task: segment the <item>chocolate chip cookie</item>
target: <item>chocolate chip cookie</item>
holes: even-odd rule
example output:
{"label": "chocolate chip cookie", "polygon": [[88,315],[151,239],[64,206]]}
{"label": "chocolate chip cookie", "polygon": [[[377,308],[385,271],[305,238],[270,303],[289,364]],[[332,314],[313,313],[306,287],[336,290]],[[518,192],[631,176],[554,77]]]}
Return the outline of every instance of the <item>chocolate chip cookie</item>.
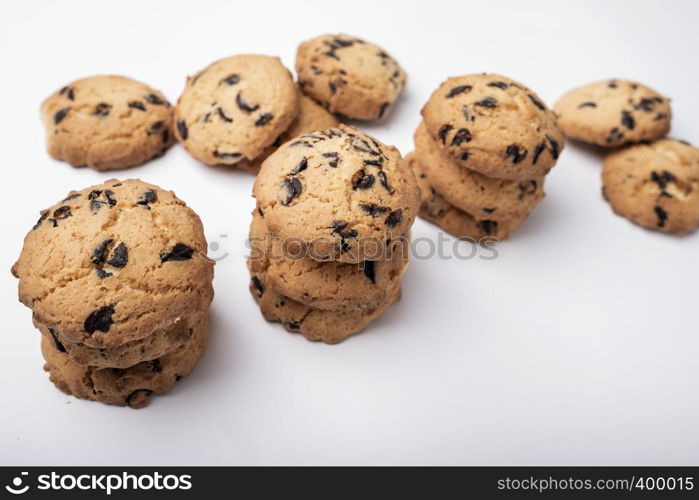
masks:
{"label": "chocolate chip cookie", "polygon": [[278,58],[260,55],[239,55],[217,61],[188,79],[186,86],[178,101],[175,113],[175,128],[177,138],[191,155],[204,163],[233,165],[244,160],[252,161],[264,152],[296,118],[299,108],[297,91],[289,71],[283,66]]}
{"label": "chocolate chip cookie", "polygon": [[534,92],[520,83],[497,74],[478,74],[449,78],[434,92],[421,112],[429,134],[446,153],[459,165],[493,178],[524,181],[544,176],[555,164],[564,146],[564,136],[557,126],[554,114]]}
{"label": "chocolate chip cookie", "polygon": [[171,192],[135,179],[120,181],[112,179],[102,184],[71,192],[62,200],[42,212],[40,218],[26,236],[21,254],[12,271],[19,280],[19,300],[32,309],[34,321],[56,331],[60,339],[92,348],[115,349],[127,343],[146,338],[156,331],[172,327],[179,318],[187,317],[199,307],[202,297],[210,297],[214,264],[206,256],[207,245],[200,218]]}
{"label": "chocolate chip cookie", "polygon": [[290,250],[295,254],[322,260],[335,260],[358,263],[367,260],[380,260],[393,240],[406,234],[414,219],[419,205],[419,191],[414,175],[396,148],[387,146],[352,127],[342,126],[306,134],[286,143],[265,161],[255,183],[253,193],[268,230],[273,236],[283,239]]}
{"label": "chocolate chip cookie", "polygon": [[320,36],[302,43],[298,49],[296,59],[296,70],[302,91],[327,107],[330,112],[338,113],[351,118],[363,120],[371,120],[383,117],[403,91],[406,80],[406,74],[400,66],[386,51],[374,44],[346,34]]}
{"label": "chocolate chip cookie", "polygon": [[439,147],[429,134],[423,121],[414,134],[415,148],[415,157],[430,180],[431,186],[450,204],[478,218],[498,221],[517,217],[529,213],[543,197],[544,177],[518,181],[490,178],[461,166],[455,162],[443,151]]}
{"label": "chocolate chip cookie", "polygon": [[592,83],[570,91],[555,104],[554,109],[558,117],[558,124],[568,138],[607,147],[615,147],[630,143],[658,139],[666,135],[670,128],[671,112],[669,99],[652,89],[637,82],[622,80],[610,80]]}
{"label": "chocolate chip cookie", "polygon": [[602,175],[604,196],[610,203],[614,212],[642,226],[664,232],[678,234],[688,233],[699,227],[699,150],[684,142],[671,139],[662,139],[646,144],[639,144],[611,153],[605,158]]}
{"label": "chocolate chip cookie", "polygon": [[141,164],[164,153],[174,141],[172,130],[172,108],[162,93],[142,83],[126,77],[108,75],[84,78],[70,83],[47,98],[41,106],[41,115],[46,134],[46,148],[51,157],[64,161],[75,167],[85,166],[101,171],[131,167]]}

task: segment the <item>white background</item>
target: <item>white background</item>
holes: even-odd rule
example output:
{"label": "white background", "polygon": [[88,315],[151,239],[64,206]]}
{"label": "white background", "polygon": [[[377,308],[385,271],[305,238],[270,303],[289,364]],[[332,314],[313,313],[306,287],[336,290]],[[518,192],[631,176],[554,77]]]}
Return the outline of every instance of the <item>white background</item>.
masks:
{"label": "white background", "polygon": [[[62,394],[48,382],[29,311],[17,301],[16,281],[8,272],[40,210],[74,190],[114,177],[52,161],[45,152],[38,108],[43,98],[73,79],[99,73],[126,74],[162,90],[174,103],[189,75],[222,56],[253,52],[277,55],[291,68],[297,43],[321,33],[344,31],[376,42],[396,57],[410,75],[407,94],[388,119],[364,129],[409,153],[420,109],[432,90],[447,76],[483,71],[503,73],[530,86],[550,105],[569,88],[597,79],[629,77],[645,83],[673,98],[673,136],[699,143],[697,3],[692,1],[468,2],[308,1],[121,2],[5,2],[0,12],[0,139],[2,146],[2,231],[0,287],[3,323],[0,356],[0,464],[699,464],[699,330],[697,319],[699,234],[678,238],[644,230],[614,215],[600,195],[600,154],[569,144],[546,184],[547,197],[512,239],[500,245],[497,260],[414,260],[405,278],[403,300],[363,333],[337,346],[316,345],[263,320],[249,293],[244,244],[250,218],[252,175],[200,165],[176,145],[162,159],[115,175],[137,177],[173,190],[202,216],[209,241],[220,244],[213,257],[229,253],[216,267],[210,348],[194,372],[165,397],[155,397],[149,408],[137,411],[81,401]],[[436,238],[437,228],[419,219],[413,236]]]}

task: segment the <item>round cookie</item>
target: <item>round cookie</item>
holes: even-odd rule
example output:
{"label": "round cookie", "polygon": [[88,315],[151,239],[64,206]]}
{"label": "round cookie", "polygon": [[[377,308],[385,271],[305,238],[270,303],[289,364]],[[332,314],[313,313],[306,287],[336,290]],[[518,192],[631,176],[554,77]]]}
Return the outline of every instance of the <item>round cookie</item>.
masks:
{"label": "round cookie", "polygon": [[497,220],[508,219],[529,213],[544,196],[544,177],[520,181],[515,181],[491,178],[465,168],[452,161],[438,146],[429,134],[423,121],[414,134],[415,148],[415,156],[430,179],[431,186],[444,197],[448,203],[476,217]]}
{"label": "round cookie", "polygon": [[210,297],[214,263],[206,258],[207,245],[200,218],[171,192],[135,179],[120,181],[112,179],[102,184],[71,192],[66,198],[41,213],[41,217],[25,238],[22,252],[12,271],[19,280],[19,300],[32,309],[34,320],[54,329],[67,341],[97,348],[113,349],[126,343],[147,337],[157,330],[167,328],[196,310],[202,297]]}
{"label": "round cookie", "polygon": [[194,323],[200,318],[198,313],[207,311],[213,296],[212,288],[208,293],[204,292],[200,297],[196,312],[178,320],[171,326],[156,331],[147,337],[129,342],[112,349],[91,347],[81,343],[74,343],[69,341],[57,330],[50,326],[34,321],[35,325],[44,336],[51,340],[56,350],[66,353],[74,363],[84,366],[90,366],[98,368],[127,368],[143,361],[157,358],[173,350],[189,340]]}
{"label": "round cookie", "polygon": [[273,144],[267,147],[258,157],[251,161],[245,160],[241,161],[237,166],[245,169],[252,173],[258,173],[263,162],[282,144],[295,137],[318,130],[322,130],[339,126],[337,118],[310,98],[302,94],[299,94],[299,112],[296,118],[286,130],[275,140]]}
{"label": "round cookie", "polygon": [[661,139],[651,143],[634,145],[607,155],[602,172],[603,194],[616,214],[623,216],[637,224],[666,233],[682,234],[690,232],[699,227],[699,149],[681,141],[670,139]]}
{"label": "round cookie", "polygon": [[666,135],[670,128],[671,114],[670,101],[652,89],[633,81],[617,80],[611,80],[591,83],[568,92],[555,104],[554,109],[558,117],[558,124],[568,138],[607,147],[616,147],[624,144],[657,139]]}
{"label": "round cookie", "polygon": [[264,274],[265,282],[285,296],[314,308],[326,310],[355,310],[384,304],[399,284],[408,263],[409,247],[409,239],[402,240],[393,246],[391,260],[367,261],[357,264],[332,261],[319,261],[308,258],[288,258],[281,243],[269,236],[263,219],[257,212],[253,212],[253,219],[250,230],[251,253],[249,259],[249,267],[252,273]]}
{"label": "round cookie", "polygon": [[556,124],[555,116],[535,93],[520,83],[496,74],[478,74],[449,78],[434,92],[422,110],[422,115],[430,135],[446,153],[460,165],[489,177],[521,181],[532,179],[546,175],[556,162],[564,146],[564,136]]}
{"label": "round cookie", "polygon": [[194,158],[211,165],[222,164],[232,165],[244,160],[254,160],[288,127],[298,114],[298,102],[297,91],[289,71],[283,66],[278,58],[260,55],[238,55],[215,62],[189,79],[175,109],[175,129],[177,138]]}
{"label": "round cookie", "polygon": [[314,341],[322,341],[329,344],[334,344],[363,329],[370,323],[383,315],[391,304],[400,299],[400,285],[393,290],[385,303],[375,306],[353,310],[336,311],[315,309],[286,297],[275,290],[266,283],[263,276],[253,274],[250,283],[250,292],[258,303],[265,320],[272,322],[280,322],[289,331],[293,333],[299,333],[309,340]]}
{"label": "round cookie", "polygon": [[70,83],[46,99],[41,106],[41,115],[46,134],[46,150],[53,159],[64,161],[75,167],[87,166],[99,171],[126,168],[141,164],[164,153],[174,141],[172,130],[172,108],[162,93],[140,82],[121,76],[106,75],[84,78]]}
{"label": "round cookie", "polygon": [[320,36],[302,43],[298,48],[296,59],[296,69],[300,86],[302,91],[327,107],[329,111],[359,120],[371,120],[383,117],[405,88],[406,74],[396,61],[382,49],[376,45],[345,34]]}
{"label": "round cookie", "polygon": [[189,332],[190,338],[178,348],[156,359],[145,361],[124,369],[87,367],[77,364],[65,353],[57,349],[48,337],[42,337],[42,353],[46,361],[44,368],[49,374],[50,379],[62,392],[83,399],[92,400],[119,406],[129,406],[135,409],[148,406],[152,394],[159,394],[169,391],[177,381],[190,373],[204,352],[208,335],[208,312],[197,313],[197,318]]}
{"label": "round cookie", "polygon": [[422,202],[419,213],[420,217],[438,226],[445,231],[458,238],[480,241],[485,238],[496,239],[506,239],[509,235],[513,231],[526,220],[528,214],[524,214],[505,220],[477,220],[469,214],[450,204],[430,186],[428,178],[414,155],[409,155],[408,160],[420,181],[422,197]]}
{"label": "round cookie", "polygon": [[419,205],[419,191],[414,175],[396,148],[387,146],[349,126],[340,127],[316,132],[298,137],[284,144],[265,161],[254,185],[253,194],[270,233],[284,241],[287,249],[294,255],[303,255],[320,260],[336,260],[355,263],[367,260],[380,260],[393,240],[406,234],[414,219]]}

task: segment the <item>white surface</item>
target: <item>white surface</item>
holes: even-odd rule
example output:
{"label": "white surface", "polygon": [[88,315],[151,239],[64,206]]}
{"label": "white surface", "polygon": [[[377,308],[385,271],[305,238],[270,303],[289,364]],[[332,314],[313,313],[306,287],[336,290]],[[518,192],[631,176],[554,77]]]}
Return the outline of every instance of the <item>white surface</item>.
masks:
{"label": "white surface", "polygon": [[[698,108],[696,96],[699,4],[691,1],[553,2],[207,2],[7,2],[0,9],[0,136],[3,166],[0,265],[3,335],[0,353],[0,464],[697,464],[699,460],[699,334],[696,321],[699,233],[681,239],[643,230],[614,215],[600,196],[600,157],[569,144],[546,184],[548,196],[511,240],[500,244],[497,260],[414,260],[405,278],[403,300],[362,334],[336,346],[314,344],[264,321],[248,292],[244,242],[253,205],[251,175],[202,166],[176,145],[163,159],[111,176],[138,177],[174,190],[202,216],[209,240],[221,244],[214,256],[231,253],[217,265],[210,348],[198,368],[168,396],[155,398],[148,409],[136,411],[76,400],[57,391],[47,380],[29,310],[17,302],[16,281],[8,272],[40,210],[71,190],[94,184],[110,176],[53,161],[45,153],[37,108],[43,98],[72,79],[98,73],[126,74],[161,89],[174,103],[188,75],[220,57],[248,51],[279,55],[290,68],[299,41],[326,32],[345,31],[379,43],[400,61],[410,75],[408,93],[387,121],[364,128],[407,154],[422,106],[433,89],[447,76],[484,71],[500,72],[530,85],[550,104],[571,87],[605,77],[635,78],[674,98],[673,136],[699,142]],[[414,237],[436,238],[437,229],[421,220],[414,225]]]}

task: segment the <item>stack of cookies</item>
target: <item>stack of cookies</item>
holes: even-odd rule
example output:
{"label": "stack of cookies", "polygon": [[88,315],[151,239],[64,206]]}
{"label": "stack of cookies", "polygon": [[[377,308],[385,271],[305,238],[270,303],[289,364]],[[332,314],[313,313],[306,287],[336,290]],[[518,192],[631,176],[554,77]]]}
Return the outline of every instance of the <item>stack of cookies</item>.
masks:
{"label": "stack of cookies", "polygon": [[62,200],[41,213],[41,217],[26,237],[21,254],[11,271],[19,280],[19,300],[32,310],[34,324],[42,334],[41,346],[51,381],[61,390],[80,398],[135,408],[147,406],[151,394],[166,392],[182,377],[190,372],[202,354],[207,340],[208,309],[213,296],[213,263],[205,257],[207,246],[200,218],[171,192],[137,180],[108,180],[103,184],[72,192]]}
{"label": "stack of cookies", "polygon": [[553,113],[534,92],[518,82],[496,74],[480,74],[449,78],[434,92],[422,111],[423,120],[415,132],[415,151],[408,159],[420,182],[422,197],[420,215],[456,237],[479,240],[485,237],[505,238],[524,221],[544,195],[544,177],[555,164],[564,145],[564,140]]}
{"label": "stack of cookies", "polygon": [[566,137],[605,148],[623,148],[611,152],[604,159],[602,193],[614,212],[641,226],[666,233],[683,234],[699,229],[699,149],[684,141],[664,137],[670,130],[672,113],[669,99],[651,88],[635,81],[612,79],[588,84],[569,91],[554,106],[561,127]]}
{"label": "stack of cookies", "polygon": [[238,55],[215,62],[188,79],[185,89],[179,98],[175,111],[175,129],[176,137],[194,158],[211,165],[233,165],[256,173],[263,161],[282,143],[290,138],[305,132],[338,125],[335,117],[311,99],[300,95],[291,75],[278,58],[260,55]]}
{"label": "stack of cookies", "polygon": [[284,144],[264,162],[255,183],[253,194],[257,202],[250,231],[251,251],[248,263],[251,274],[250,290],[267,320],[281,322],[289,331],[299,333],[309,339],[335,343],[360,330],[383,314],[400,296],[400,282],[408,261],[409,231],[419,208],[419,190],[414,175],[398,151],[351,127],[341,126],[299,136]]}

